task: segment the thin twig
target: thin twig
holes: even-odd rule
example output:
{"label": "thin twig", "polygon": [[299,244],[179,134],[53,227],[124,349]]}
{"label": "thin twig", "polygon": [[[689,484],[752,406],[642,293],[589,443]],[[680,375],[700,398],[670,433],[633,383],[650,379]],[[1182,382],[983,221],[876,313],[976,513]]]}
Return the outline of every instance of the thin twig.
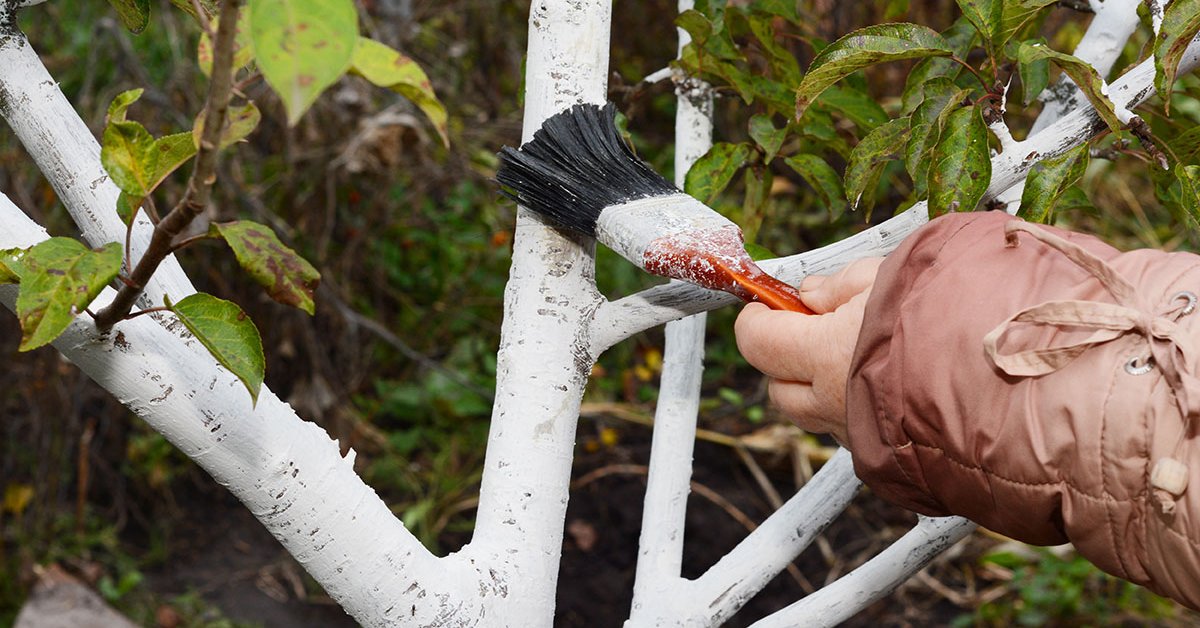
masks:
{"label": "thin twig", "polygon": [[122,287],[110,305],[99,311],[96,323],[101,330],[106,330],[129,313],[148,282],[161,263],[172,251],[172,242],[208,205],[215,176],[220,135],[224,127],[231,94],[233,51],[240,0],[223,0],[213,47],[214,53],[213,67],[205,111],[204,129],[191,178],[183,198],[155,227],[150,244],[130,275],[133,284]]}

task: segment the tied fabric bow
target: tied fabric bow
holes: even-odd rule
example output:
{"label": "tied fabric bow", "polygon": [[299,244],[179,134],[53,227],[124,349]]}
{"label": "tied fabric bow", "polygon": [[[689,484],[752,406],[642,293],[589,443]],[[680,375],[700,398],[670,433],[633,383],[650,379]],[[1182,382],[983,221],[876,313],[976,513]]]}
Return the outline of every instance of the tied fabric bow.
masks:
{"label": "tied fabric bow", "polygon": [[[1177,320],[1195,307],[1195,297],[1177,295],[1165,307],[1154,310],[1130,283],[1105,262],[1076,244],[1041,228],[1022,221],[1011,221],[1004,224],[1007,246],[1018,246],[1018,232],[1024,232],[1060,252],[1099,281],[1116,303],[1069,300],[1045,302],[1020,311],[989,332],[984,339],[985,351],[997,367],[1009,375],[1027,377],[1043,375],[1059,370],[1090,348],[1116,339],[1128,333],[1136,333],[1147,340],[1153,365],[1159,368],[1172,391],[1184,421],[1184,429],[1171,456],[1157,460],[1151,476],[1154,497],[1164,514],[1173,513],[1176,499],[1187,489],[1188,469],[1178,459],[1179,451],[1189,431],[1193,418],[1200,415],[1200,380],[1191,374],[1194,347]],[[1032,348],[1009,353],[1001,351],[1008,332],[1022,324],[1064,326],[1095,330],[1092,334],[1079,342],[1060,346]]]}

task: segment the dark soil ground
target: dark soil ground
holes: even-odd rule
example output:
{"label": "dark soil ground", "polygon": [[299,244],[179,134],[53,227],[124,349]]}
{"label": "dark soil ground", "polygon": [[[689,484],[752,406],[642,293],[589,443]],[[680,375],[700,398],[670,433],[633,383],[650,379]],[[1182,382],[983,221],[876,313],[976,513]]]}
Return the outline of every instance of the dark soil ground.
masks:
{"label": "dark soil ground", "polygon": [[[194,591],[219,608],[230,619],[259,623],[266,627],[350,627],[356,624],[328,599],[245,508],[215,485],[186,499],[184,520],[193,522],[174,534],[170,559],[163,567],[146,573],[149,588],[166,597]],[[620,626],[629,614],[646,477],[639,470],[649,457],[649,429],[626,429],[621,444],[578,455],[568,512],[555,625],[563,628]],[[723,506],[693,493],[687,518],[684,575],[692,578],[702,573],[744,537],[748,529],[731,514],[734,508],[756,523],[773,511],[749,472],[731,449],[701,441],[696,447],[694,479],[729,502]],[[833,561],[827,561],[816,544],[794,561],[809,586],[820,586],[827,576],[844,573],[907,529],[916,519],[910,514],[888,506],[864,493],[823,536],[838,553]],[[848,625],[873,626],[942,625],[963,611],[917,584],[871,607]],[[786,572],[777,577],[726,625],[744,626],[803,597],[805,588]],[[468,539],[446,538],[444,545],[453,548]],[[791,491],[786,480],[777,483],[785,498]]]}

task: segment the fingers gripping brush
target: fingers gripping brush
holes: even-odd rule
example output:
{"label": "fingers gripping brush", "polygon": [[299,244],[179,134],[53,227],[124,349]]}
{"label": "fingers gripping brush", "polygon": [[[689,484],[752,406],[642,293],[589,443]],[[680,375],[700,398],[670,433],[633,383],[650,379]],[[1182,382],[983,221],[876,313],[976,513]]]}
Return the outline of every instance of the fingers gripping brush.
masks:
{"label": "fingers gripping brush", "polygon": [[746,301],[760,301],[775,309],[814,313],[802,301],[797,290],[767,274],[747,255],[739,226],[674,186],[633,153],[615,127],[615,107],[610,103],[604,106],[581,104],[547,119],[531,140],[517,149],[503,147],[499,155],[501,163],[495,179],[503,186],[502,193],[561,227],[591,236],[650,273],[732,293]]}

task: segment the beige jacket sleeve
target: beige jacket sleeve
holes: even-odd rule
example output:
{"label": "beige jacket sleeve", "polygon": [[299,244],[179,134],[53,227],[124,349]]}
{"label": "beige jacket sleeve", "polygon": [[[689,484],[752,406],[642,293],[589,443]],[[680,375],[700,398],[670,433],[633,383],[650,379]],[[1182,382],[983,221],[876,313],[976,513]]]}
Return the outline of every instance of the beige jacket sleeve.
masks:
{"label": "beige jacket sleeve", "polygon": [[1200,256],[1147,250],[1122,253],[1092,237],[1028,224],[998,212],[942,216],[912,235],[882,266],[868,304],[848,383],[849,436],[857,473],[878,495],[927,516],[962,515],[1004,535],[1035,544],[1074,543],[1080,553],[1104,570],[1200,609],[1200,451],[1198,444],[1200,317],[1194,295],[1200,293]]}

